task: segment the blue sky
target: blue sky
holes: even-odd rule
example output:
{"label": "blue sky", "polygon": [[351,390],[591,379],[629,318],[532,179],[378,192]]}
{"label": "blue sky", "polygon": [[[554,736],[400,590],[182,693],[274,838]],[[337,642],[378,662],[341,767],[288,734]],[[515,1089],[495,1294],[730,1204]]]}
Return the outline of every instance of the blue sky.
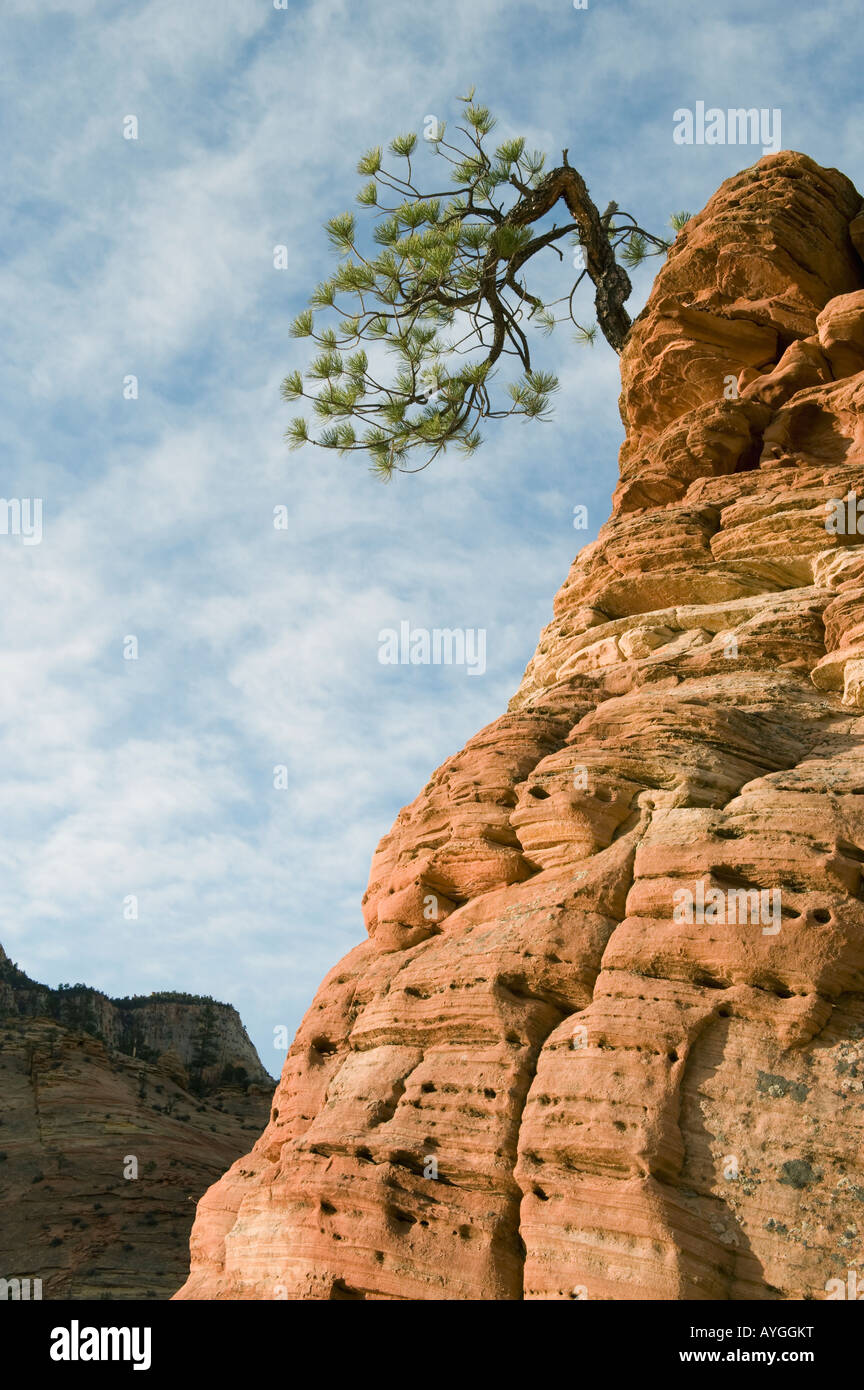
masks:
{"label": "blue sky", "polygon": [[[759,157],[759,148],[675,145],[672,112],[686,106],[781,108],[783,147],[799,149],[863,182],[860,0],[805,6],[594,0],[577,12],[569,0],[461,0],[292,3],[278,11],[270,0],[10,2],[4,8],[2,273],[4,497],[43,498],[42,544],[0,535],[0,758],[0,941],[27,972],[50,983],[83,979],[115,995],[170,987],[211,993],[236,1004],[271,1072],[279,1069],[272,1028],[295,1027],[325,971],[364,936],[360,904],[375,843],[440,762],[507,706],[575,551],[607,518],[620,440],[617,357],[605,344],[579,349],[562,329],[552,344],[562,383],[553,424],[493,424],[473,459],[445,458],[421,475],[381,486],[358,459],[287,450],[281,436],[293,412],[278,397],[281,378],[308,358],[287,328],[331,263],[321,223],[353,203],[359,154],[434,115],[453,124],[468,85],[499,115],[498,135],[523,134],[556,161],[565,145],[602,209],[612,197],[657,232],[677,209],[699,210],[722,179]],[[476,679],[457,668],[380,666],[377,633],[406,619],[415,626],[485,628],[488,669]],[[639,273],[630,310],[641,308],[657,263]],[[589,532],[572,530],[574,505],[588,506]],[[288,268],[273,269],[274,245],[289,247]],[[273,529],[273,507],[288,506],[288,529]],[[123,399],[126,375],[139,377],[138,400]],[[138,637],[138,661],[122,659],[126,636]],[[123,139],[125,116],[137,116],[139,139]],[[273,766],[288,768],[286,789],[273,788]],[[129,894],[138,897],[138,920],[123,915]]]}

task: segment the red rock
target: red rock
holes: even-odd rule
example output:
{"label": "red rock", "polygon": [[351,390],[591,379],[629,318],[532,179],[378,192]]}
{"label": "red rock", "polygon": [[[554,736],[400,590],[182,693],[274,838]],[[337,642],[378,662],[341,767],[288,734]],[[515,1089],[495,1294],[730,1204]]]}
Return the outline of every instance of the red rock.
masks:
{"label": "red rock", "polygon": [[[732,177],[679,235],[622,354],[624,442],[614,516],[576,559],[509,711],[445,764],[378,847],[364,904],[370,936],[326,978],[291,1048],[266,1133],[200,1201],[184,1298],[309,1299],[822,1299],[830,1280],[864,1268],[864,890],[864,553],[858,535],[827,530],[828,505],[861,485],[864,442],[864,278],[861,197],[842,174],[784,152]],[[724,910],[687,921],[686,904],[699,898]]]}
{"label": "red rock", "polygon": [[[117,1001],[82,985],[54,991],[31,980],[11,963],[0,946],[0,1267],[2,1278],[40,1280],[40,1292],[30,1296],[59,1300],[168,1299],[183,1276],[195,1200],[243,1149],[268,1115],[272,1085],[233,1007],[180,994]],[[206,1030],[211,1064],[201,1065],[200,1039]]]}

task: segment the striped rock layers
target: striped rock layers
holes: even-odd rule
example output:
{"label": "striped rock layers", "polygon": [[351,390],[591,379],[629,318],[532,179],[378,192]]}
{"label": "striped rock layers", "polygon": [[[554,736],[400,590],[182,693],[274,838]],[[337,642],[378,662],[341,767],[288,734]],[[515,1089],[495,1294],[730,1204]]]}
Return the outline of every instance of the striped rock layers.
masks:
{"label": "striped rock layers", "polygon": [[288,1056],[265,1134],[200,1201],[184,1298],[307,1299],[819,1299],[864,1263],[864,531],[849,521],[864,490],[864,226],[861,197],[843,175],[782,152],[731,178],[678,236],[622,354],[624,442],[613,518],[576,559],[510,710],[444,763],[377,848],[364,905],[369,937],[326,977]]}

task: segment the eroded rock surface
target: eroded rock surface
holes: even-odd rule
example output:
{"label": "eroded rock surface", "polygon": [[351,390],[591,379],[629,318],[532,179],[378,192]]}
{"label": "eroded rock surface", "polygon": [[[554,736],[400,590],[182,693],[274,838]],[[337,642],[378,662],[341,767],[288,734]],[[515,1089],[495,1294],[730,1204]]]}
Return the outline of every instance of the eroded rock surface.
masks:
{"label": "eroded rock surface", "polygon": [[[831,502],[864,490],[864,287],[862,199],[844,175],[783,152],[731,178],[679,235],[622,355],[624,442],[613,518],[576,559],[511,708],[439,769],[376,851],[365,906],[369,937],[326,978],[292,1045],[265,1134],[199,1202],[185,1299],[819,1299],[864,1258],[864,535],[827,526]],[[703,920],[688,914],[687,902],[710,901]]]}

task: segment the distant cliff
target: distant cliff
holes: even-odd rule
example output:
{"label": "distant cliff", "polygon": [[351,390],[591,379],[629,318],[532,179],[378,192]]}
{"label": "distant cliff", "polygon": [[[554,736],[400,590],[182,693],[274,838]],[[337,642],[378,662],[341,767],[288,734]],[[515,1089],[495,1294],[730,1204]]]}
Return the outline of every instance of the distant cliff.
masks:
{"label": "distant cliff", "polygon": [[233,1007],[199,996],[168,993],[115,1001],[83,984],[53,989],[32,981],[0,952],[0,1279],[27,1279],[40,1280],[43,1299],[168,1298],[185,1275],[189,1232],[198,1196],[245,1148],[267,1120],[273,1086]]}
{"label": "distant cliff", "polygon": [[18,970],[0,946],[0,1013],[50,1018],[70,1029],[85,1032],[123,1053],[148,1062],[157,1062],[166,1052],[179,1062],[195,1089],[206,1089],[221,1081],[240,1081],[268,1085],[272,1083],[234,1008],[205,996],[170,992],[113,999],[86,984],[62,985],[56,989],[37,983]]}

